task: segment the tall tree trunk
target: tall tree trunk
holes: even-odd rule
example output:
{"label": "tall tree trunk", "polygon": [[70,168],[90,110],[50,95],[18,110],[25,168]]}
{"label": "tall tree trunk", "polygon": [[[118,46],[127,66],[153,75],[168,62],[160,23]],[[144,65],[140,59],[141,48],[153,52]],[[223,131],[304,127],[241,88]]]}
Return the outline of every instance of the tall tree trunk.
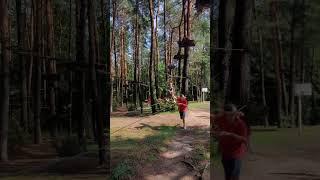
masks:
{"label": "tall tree trunk", "polygon": [[135,31],[134,48],[134,85],[133,83],[134,91],[133,96],[134,108],[137,109],[137,105],[138,89],[138,83],[137,85],[138,77],[137,78],[138,74],[137,75],[138,68],[138,61],[139,61],[138,57],[139,51],[138,53],[138,48],[139,44],[138,39],[139,24],[138,19],[138,0],[136,0],[135,11]]}
{"label": "tall tree trunk", "polygon": [[158,6],[158,8],[157,12],[155,16],[155,27],[154,31],[155,35],[155,41],[154,56],[155,56],[154,60],[155,78],[155,84],[156,96],[158,100],[160,97],[159,80],[159,58],[160,60],[159,53],[158,36],[158,30],[157,32],[158,26],[158,21],[159,7],[161,6]]}
{"label": "tall tree trunk", "polygon": [[[181,93],[186,95],[187,97],[188,95],[189,88],[188,84],[189,80],[188,74],[188,70],[189,62],[188,64],[189,52],[189,46],[186,46],[184,49],[184,57],[182,75],[182,84]],[[184,6],[185,10],[184,17],[184,38],[186,38],[190,39],[190,23],[191,5],[191,1],[189,0],[184,0]]]}
{"label": "tall tree trunk", "polygon": [[250,78],[249,80],[250,72],[250,61],[248,53],[250,48],[251,27],[251,23],[253,12],[253,0],[247,0],[241,1],[237,0],[236,3],[235,14],[234,19],[232,47],[234,49],[246,49],[242,51],[232,51],[230,62],[230,80],[229,95],[227,99],[228,102],[231,102],[237,105],[246,105],[249,99],[250,83]]}
{"label": "tall tree trunk", "polygon": [[[54,30],[53,17],[52,0],[47,0],[46,4],[47,26],[47,55],[50,57],[54,57]],[[57,82],[51,82],[49,85],[49,97],[50,119],[54,122],[49,123],[51,124],[51,132],[53,136],[56,136],[57,132],[57,127],[56,116],[56,94],[55,90],[57,86]],[[49,74],[51,75],[55,75],[56,73],[56,65],[55,61],[50,61],[49,64]]]}
{"label": "tall tree trunk", "polygon": [[[113,52],[114,60],[114,66],[115,74],[114,83],[116,87],[115,89],[116,99],[116,103],[120,103],[119,102],[119,78],[118,67],[117,54],[117,50],[115,37],[116,29],[117,6],[117,2],[118,1],[114,0],[112,2],[112,19],[113,17],[112,24],[112,38],[111,40],[112,44],[112,48],[111,48]],[[117,105],[119,104],[115,104]]]}
{"label": "tall tree trunk", "polygon": [[139,23],[138,28],[138,35],[137,39],[138,44],[137,49],[137,67],[138,71],[137,74],[138,78],[137,78],[139,83],[138,87],[139,101],[140,109],[140,113],[143,114],[143,89],[142,89],[143,87],[141,83],[142,83],[141,74],[141,62],[140,58],[141,60],[140,49],[140,43],[139,43],[141,39],[140,37],[141,31],[141,26]]}
{"label": "tall tree trunk", "polygon": [[[301,28],[302,26],[301,33],[301,40],[300,44],[301,48],[300,67],[300,82],[303,83],[305,82],[305,33],[306,15],[306,1],[304,0],[302,0],[301,9],[303,14],[302,17],[302,21]],[[302,110],[304,106],[303,99],[301,99],[302,108]],[[302,125],[303,123],[304,116],[302,113]]]}
{"label": "tall tree trunk", "polygon": [[0,102],[0,161],[7,161],[8,159],[7,147],[8,139],[8,133],[9,111],[9,98],[10,88],[9,77],[10,71],[9,73],[10,53],[9,49],[10,43],[10,31],[8,9],[8,0],[0,0],[0,33],[1,51],[0,72],[0,76],[2,80],[0,82],[0,91],[1,95]]}
{"label": "tall tree trunk", "polygon": [[[110,164],[109,166],[110,158],[110,149],[108,148],[110,145],[110,139],[109,135],[110,125],[110,119],[112,103],[112,87],[111,68],[112,64],[111,59],[112,54],[109,48],[110,42],[110,36],[107,35],[110,34],[110,6],[110,1],[105,2],[104,0],[101,0],[101,5],[100,3],[101,9],[102,19],[106,18],[106,23],[104,19],[102,22],[103,27],[102,28],[103,32],[102,33],[102,46],[104,51],[103,53],[103,59],[102,63],[106,65],[107,75],[101,77],[101,83],[97,83],[102,86],[99,89],[99,94],[98,105],[100,105],[99,119],[99,123],[101,128],[98,128],[100,138],[99,145],[99,150],[100,164],[107,162],[107,173],[110,173]],[[104,132],[102,128],[103,122],[104,121],[106,122],[104,126],[105,130]],[[105,131],[105,135],[103,134]],[[104,145],[104,141],[106,142]],[[102,100],[105,99],[105,101]],[[105,137],[105,139],[102,138]]]}
{"label": "tall tree trunk", "polygon": [[[34,42],[34,14],[35,12],[33,7],[34,2],[35,1],[31,0],[31,4],[30,9],[31,9],[30,18],[29,16],[30,22],[28,28],[30,29],[28,39],[28,48],[33,50]],[[30,62],[28,67],[27,80],[27,91],[28,97],[30,97],[32,97],[32,89],[33,71],[34,57],[35,56],[31,55],[29,57]],[[30,101],[31,99],[29,98],[28,101],[29,101],[28,108],[28,130],[29,133],[33,133],[32,132],[33,127],[31,127],[31,121],[33,121],[33,108],[31,105]]]}
{"label": "tall tree trunk", "polygon": [[[282,94],[281,83],[280,64],[280,58],[279,54],[280,48],[278,37],[278,33],[276,25],[275,24],[272,28],[272,34],[274,38],[273,43],[275,65],[276,81],[276,101],[277,113],[276,120],[278,123],[278,125],[279,129],[283,125],[281,117],[282,112],[281,110],[282,104],[282,100],[281,96]],[[276,23],[277,21],[277,15],[276,17],[277,11],[277,6],[278,6],[276,1],[272,1],[270,5],[272,17],[272,21]]]}
{"label": "tall tree trunk", "polygon": [[151,26],[151,41],[150,52],[149,71],[149,80],[151,103],[152,113],[154,113],[156,112],[156,108],[155,106],[157,102],[156,101],[156,96],[154,86],[155,86],[154,81],[155,76],[154,73],[154,63],[155,65],[154,58],[155,39],[155,35],[154,14],[154,9],[153,0],[149,0],[149,15]]}
{"label": "tall tree trunk", "polygon": [[[181,62],[182,58],[181,54],[182,48],[179,46],[177,55],[179,56],[178,61],[178,75],[176,83],[177,83],[177,89],[180,93],[181,91],[182,85],[182,81],[181,74],[182,76],[181,65],[182,67]],[[179,35],[178,33],[179,38],[178,41],[181,42],[182,38],[182,31],[181,33],[182,25],[183,20],[184,22],[185,9],[184,0],[182,4],[181,17],[180,22],[178,26],[178,31]],[[170,43],[172,47],[172,40],[173,32],[174,32],[172,28],[171,38],[171,42]],[[171,48],[170,51],[172,51]]]}
{"label": "tall tree trunk", "polygon": [[[168,48],[168,61],[167,63],[168,65],[172,63],[172,56],[171,58],[172,54],[172,50],[173,36],[174,30],[172,29],[169,36],[170,41],[167,43],[169,43]],[[169,69],[169,72],[167,72],[170,76],[171,79],[173,77],[171,77],[172,75],[172,71],[173,70]]]}
{"label": "tall tree trunk", "polygon": [[34,67],[35,65],[34,74],[34,87],[33,96],[34,102],[33,106],[34,114],[34,126],[33,130],[34,134],[34,143],[36,144],[40,144],[41,142],[41,130],[40,115],[41,95],[40,91],[41,87],[41,67],[42,63],[40,58],[39,56],[41,53],[41,37],[40,33],[41,23],[41,2],[40,0],[36,0],[36,1],[33,5],[34,10],[35,14],[34,31],[35,29],[34,44],[33,51],[36,55],[34,59],[35,60]]}
{"label": "tall tree trunk", "polygon": [[[82,148],[82,151],[86,149],[84,133],[85,129],[84,130],[84,125],[86,105],[86,100],[85,81],[86,77],[84,72],[77,71],[75,73],[74,86],[75,92],[73,92],[72,109],[72,117],[73,121],[78,123],[77,131],[78,135],[79,142]],[[76,54],[77,64],[86,63],[87,59],[86,58],[83,50],[86,48],[85,43],[86,32],[85,30],[86,20],[87,0],[80,0],[76,2],[77,31],[76,36]]]}
{"label": "tall tree trunk", "polygon": [[295,58],[295,38],[296,20],[296,14],[297,0],[294,0],[292,10],[291,16],[292,16],[290,27],[290,83],[289,98],[290,96],[289,103],[289,108],[291,123],[292,128],[295,124],[295,118],[294,114],[295,110],[295,97],[294,92],[295,74],[295,63],[296,65]]}
{"label": "tall tree trunk", "polygon": [[[257,26],[256,28],[257,32],[257,35],[259,39],[259,43],[260,59],[260,69],[261,87],[261,97],[264,109],[264,123],[265,127],[268,127],[269,125],[267,107],[265,89],[265,68],[264,57],[263,40],[261,29],[261,26]],[[255,1],[253,5],[254,15],[254,20],[257,21],[257,15],[255,5]]]}
{"label": "tall tree trunk", "polygon": [[101,97],[98,97],[97,75],[96,70],[96,65],[98,62],[98,58],[99,54],[97,50],[98,43],[97,42],[96,21],[96,14],[95,16],[96,9],[96,5],[94,1],[88,0],[88,8],[87,12],[88,18],[89,42],[89,69],[90,67],[89,73],[90,85],[91,89],[89,93],[92,101],[91,104],[91,115],[92,121],[95,121],[96,125],[96,130],[94,126],[93,129],[93,134],[95,134],[100,150],[101,146],[100,144],[101,140],[102,136],[101,137],[102,125],[100,124],[99,117],[99,108],[102,108],[99,105],[98,99],[101,99]]}
{"label": "tall tree trunk", "polygon": [[222,103],[224,103],[225,99],[228,94],[227,89],[228,91],[229,71],[229,57],[231,53],[224,49],[231,48],[232,43],[229,39],[232,29],[232,23],[234,15],[234,11],[235,1],[227,0],[223,0],[225,1],[220,1],[219,6],[218,26],[217,33],[217,46],[215,46],[219,49],[214,51],[214,55],[215,59],[214,64],[214,71],[212,76],[215,82],[215,86],[212,93],[218,97],[222,98]]}
{"label": "tall tree trunk", "polygon": [[[264,65],[265,67],[264,60],[263,44],[263,40],[260,29],[258,29],[259,42],[260,50],[260,66],[261,82],[261,90],[262,102],[265,110],[267,106],[266,100],[265,89],[265,72]],[[264,121],[265,127],[268,127],[269,125],[268,117],[266,112],[265,111],[264,117]]]}
{"label": "tall tree trunk", "polygon": [[[311,84],[314,80],[315,68],[315,49],[313,46],[312,51],[311,62],[312,60],[311,67],[311,72],[310,74],[311,78],[310,77]],[[311,112],[313,113],[317,112],[315,111],[316,103],[315,94],[313,91],[311,98],[312,98],[311,107]],[[310,125],[316,125],[316,120],[317,120],[315,116],[310,117],[312,118],[310,123],[312,124]],[[294,121],[293,122],[294,124]]]}
{"label": "tall tree trunk", "polygon": [[[68,50],[68,54],[70,59],[72,57],[71,50],[72,32],[72,0],[69,0],[69,33]],[[73,73],[71,70],[69,73],[69,104],[71,105],[72,103],[72,94],[73,96],[72,90],[73,82],[72,84],[73,78]],[[68,128],[68,135],[71,136],[72,132],[72,113],[71,106],[68,106],[70,108],[69,111]]]}
{"label": "tall tree trunk", "polygon": [[[18,60],[20,64],[20,75],[21,95],[21,114],[20,125],[24,130],[25,131],[27,130],[28,116],[28,109],[27,88],[27,79],[26,66],[25,59],[22,55],[18,55]],[[21,4],[21,0],[16,0],[16,13],[17,33],[17,37],[18,45],[19,49],[25,49],[26,47],[26,37],[23,36],[23,32],[25,32],[26,28],[25,29],[26,19],[26,15],[25,10],[23,14]]]}
{"label": "tall tree trunk", "polygon": [[167,42],[166,27],[166,0],[163,0],[163,20],[164,26],[163,24],[164,40],[164,56],[165,54],[164,61],[165,75],[165,79],[167,83],[168,81],[168,73],[167,69],[168,71],[167,66],[168,66],[167,61],[168,63],[167,58]]}
{"label": "tall tree trunk", "polygon": [[121,108],[123,105],[123,100],[124,81],[125,77],[124,73],[125,67],[124,62],[125,64],[124,55],[124,29],[125,28],[121,27],[120,32],[120,94]]}

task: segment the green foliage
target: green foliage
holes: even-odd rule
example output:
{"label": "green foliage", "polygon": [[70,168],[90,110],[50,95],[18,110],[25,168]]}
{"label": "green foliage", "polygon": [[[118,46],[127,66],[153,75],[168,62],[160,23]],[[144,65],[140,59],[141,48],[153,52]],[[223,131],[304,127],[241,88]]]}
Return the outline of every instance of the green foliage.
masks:
{"label": "green foliage", "polygon": [[174,104],[174,101],[170,99],[159,99],[158,102],[160,105],[160,109],[161,107],[162,112],[168,112],[168,111],[172,112],[177,111],[177,107],[175,102]]}
{"label": "green foliage", "polygon": [[79,143],[78,139],[76,136],[73,136],[69,137],[62,137],[57,139],[53,142],[53,146],[54,146],[57,152],[60,157],[67,157],[76,155],[80,153],[81,151],[81,147]]}
{"label": "green foliage", "polygon": [[119,163],[112,171],[111,180],[122,180],[130,178],[135,173],[134,166],[134,162],[133,164],[132,160],[124,160],[124,161]]}
{"label": "green foliage", "polygon": [[209,160],[210,159],[210,155],[208,151],[208,149],[206,149],[203,145],[199,144],[200,145],[196,145],[194,151],[193,150],[194,155],[191,157],[193,157],[195,161],[200,162],[205,160]]}

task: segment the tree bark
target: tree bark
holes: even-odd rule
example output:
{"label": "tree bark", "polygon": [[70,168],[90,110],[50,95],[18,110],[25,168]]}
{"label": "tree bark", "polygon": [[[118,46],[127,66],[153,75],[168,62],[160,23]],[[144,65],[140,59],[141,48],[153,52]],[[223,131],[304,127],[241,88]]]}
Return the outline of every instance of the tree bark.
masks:
{"label": "tree bark", "polygon": [[124,29],[125,28],[121,27],[120,34],[120,94],[121,108],[123,105],[123,91],[125,75],[124,73],[125,69],[124,64],[125,62],[124,57],[125,59],[124,54]]}
{"label": "tree bark", "polygon": [[[261,82],[261,90],[262,102],[265,110],[266,106],[267,107],[265,91],[265,72],[264,65],[265,67],[264,60],[263,44],[263,40],[260,29],[258,29],[259,42],[260,50],[260,66]],[[269,125],[268,117],[266,112],[265,111],[264,117],[264,121],[265,127],[268,127]]]}
{"label": "tree bark", "polygon": [[221,50],[214,50],[214,55],[215,59],[214,64],[214,73],[212,76],[215,82],[215,86],[212,92],[217,98],[221,98],[223,104],[225,100],[226,96],[228,96],[229,74],[229,57],[231,53],[223,49],[231,48],[232,44],[231,40],[229,39],[232,29],[232,23],[234,15],[234,11],[235,1],[231,0],[223,0],[225,1],[220,1],[219,6],[218,26],[217,33],[217,47]]}
{"label": "tree bark", "polygon": [[251,49],[250,44],[251,23],[253,12],[253,0],[246,0],[242,1],[238,0],[236,2],[235,14],[234,19],[232,47],[234,49],[245,49],[242,51],[232,51],[230,62],[230,86],[228,91],[230,95],[227,97],[227,101],[241,106],[246,105],[249,99],[250,85],[250,67],[249,50]]}
{"label": "tree bark", "polygon": [[[41,57],[37,56],[33,58],[35,59],[34,67],[35,65],[34,74],[34,86],[33,97],[34,103],[33,107],[34,113],[34,126],[33,130],[34,134],[34,143],[36,144],[40,144],[41,142],[41,129],[40,114],[41,96],[40,92],[41,86],[41,67],[42,63],[40,58]],[[36,3],[33,4],[34,8],[35,16],[34,29],[35,33],[34,40],[33,52],[37,54],[38,55],[41,53],[41,37],[40,33],[41,23],[41,3],[43,3],[39,0],[36,0]]]}
{"label": "tree bark", "polygon": [[291,16],[292,16],[290,27],[290,83],[289,98],[290,96],[289,103],[289,109],[291,121],[291,126],[293,127],[295,124],[295,119],[294,115],[295,109],[295,97],[294,92],[295,74],[295,63],[296,65],[295,58],[295,38],[296,20],[296,12],[297,0],[294,0],[292,10]]}
{"label": "tree bark", "polygon": [[168,71],[167,67],[168,65],[167,61],[168,63],[167,59],[168,55],[167,57],[167,42],[166,27],[166,0],[163,0],[163,20],[164,24],[163,28],[164,36],[164,52],[165,58],[164,56],[165,74],[165,79],[167,83],[168,81],[168,72],[167,69]]}
{"label": "tree bark", "polygon": [[[72,99],[73,97],[72,104],[72,117],[73,121],[78,123],[77,131],[78,135],[79,142],[82,148],[82,151],[86,149],[84,133],[85,129],[84,130],[84,125],[86,105],[86,98],[85,81],[86,79],[85,72],[81,72],[77,71],[75,74],[74,83],[74,87],[75,91],[73,92]],[[87,60],[85,56],[84,49],[86,48],[85,43],[86,32],[85,30],[86,20],[87,0],[80,0],[76,2],[76,16],[77,22],[76,45],[76,54],[77,64],[86,63]]]}
{"label": "tree bark", "polygon": [[[69,0],[69,32],[68,53],[70,59],[72,57],[71,50],[72,32],[72,0]],[[71,70],[69,73],[69,104],[71,105],[72,103],[72,98],[73,92],[72,94],[73,80],[73,73]],[[68,106],[71,109],[69,109],[68,126],[68,135],[71,136],[72,132],[72,111],[71,106]]]}
{"label": "tree bark", "polygon": [[160,57],[158,41],[158,30],[157,32],[158,26],[158,21],[159,7],[161,6],[158,6],[158,8],[157,12],[155,16],[155,27],[154,31],[155,35],[155,43],[154,54],[155,58],[154,59],[155,78],[155,82],[156,98],[159,99],[160,97],[159,80],[159,63]]}
{"label": "tree bark", "polygon": [[138,74],[137,75],[138,68],[138,60],[139,62],[138,56],[139,52],[138,51],[139,42],[138,41],[138,31],[139,26],[138,17],[138,0],[136,0],[135,11],[135,29],[134,46],[134,82],[133,86],[134,86],[133,100],[134,104],[134,108],[137,109],[137,105],[138,89],[138,83],[137,85],[138,77],[137,78]]}
{"label": "tree bark", "polygon": [[115,89],[116,99],[117,106],[119,102],[119,78],[118,67],[117,54],[117,50],[115,36],[116,31],[117,9],[117,2],[118,1],[114,0],[112,2],[112,19],[113,17],[112,24],[112,37],[111,41],[112,43],[112,47],[114,59],[114,68],[115,72],[114,83],[116,87]]}
{"label": "tree bark", "polygon": [[[29,49],[33,49],[34,43],[34,14],[35,12],[33,6],[34,2],[35,1],[31,0],[31,5],[30,10],[31,8],[30,18],[29,16],[30,22],[28,28],[30,29],[28,39],[28,47]],[[28,97],[33,97],[32,96],[32,87],[33,73],[34,59],[33,55],[30,55],[29,57],[30,62],[28,67],[27,78],[27,91]],[[28,105],[28,122],[29,120],[27,127],[28,125],[28,131],[31,135],[33,127],[31,127],[31,121],[33,121],[33,110],[30,102]],[[29,99],[28,101],[30,101],[30,98]]]}
{"label": "tree bark", "polygon": [[[280,64],[280,55],[279,57],[280,46],[278,38],[278,33],[276,25],[275,25],[272,27],[273,43],[274,56],[275,64],[274,62],[276,77],[276,99],[277,113],[276,120],[278,123],[278,125],[279,129],[283,125],[281,116],[282,112],[281,110],[282,104],[282,100],[281,96],[282,94],[281,83]],[[277,22],[277,18],[276,14],[277,10],[276,11],[277,6],[277,2],[276,1],[272,1],[270,5],[272,17],[272,20],[275,24]]]}
{"label": "tree bark", "polygon": [[155,38],[155,32],[154,27],[155,29],[154,20],[154,7],[153,0],[149,0],[149,15],[151,26],[151,41],[150,52],[149,71],[149,85],[150,91],[151,103],[152,113],[154,113],[156,112],[156,108],[155,106],[157,102],[156,103],[156,98],[154,86],[155,86],[154,81],[155,76],[154,73],[154,58]]}
{"label": "tree bark", "polygon": [[9,25],[8,4],[8,0],[0,0],[0,34],[1,50],[0,73],[1,77],[0,86],[0,91],[1,95],[0,102],[0,161],[8,161],[8,154],[7,149],[8,145],[8,132],[9,112],[9,97],[10,89],[9,76],[10,72],[9,70],[10,56],[10,52],[8,48],[10,45],[10,29]]}
{"label": "tree bark", "polygon": [[137,63],[138,75],[137,73],[139,85],[138,86],[139,101],[140,109],[140,113],[143,114],[143,88],[142,90],[143,86],[141,84],[142,80],[141,75],[141,62],[140,58],[141,60],[140,52],[141,54],[140,49],[140,43],[139,43],[141,39],[140,37],[141,33],[141,26],[139,23],[138,30],[138,38],[137,36],[138,42],[137,51],[138,55],[137,53],[137,59],[138,59],[137,61],[138,65]]}
{"label": "tree bark", "polygon": [[[27,131],[28,115],[27,86],[27,79],[26,66],[25,59],[22,55],[18,55],[18,59],[20,66],[20,75],[21,95],[21,111],[20,126],[24,129],[22,130]],[[21,49],[26,49],[26,39],[23,35],[23,34],[26,30],[25,26],[26,22],[26,15],[25,10],[23,14],[21,4],[21,0],[16,0],[16,16],[17,30],[17,34],[18,48]]]}
{"label": "tree bark", "polygon": [[[50,57],[55,57],[54,48],[54,30],[53,17],[52,0],[47,0],[46,4],[47,30],[47,55]],[[49,101],[50,115],[49,115],[52,122],[50,123],[51,125],[51,133],[54,138],[57,134],[57,127],[58,125],[56,121],[56,94],[55,90],[57,86],[57,82],[51,82],[49,85]],[[55,61],[50,61],[49,64],[49,74],[56,74],[56,65]]]}
{"label": "tree bark", "polygon": [[[98,129],[101,137],[101,140],[99,144],[99,149],[100,164],[107,162],[107,173],[110,173],[110,164],[109,166],[110,158],[110,119],[112,108],[112,85],[111,70],[112,64],[111,59],[112,55],[110,47],[110,36],[107,35],[110,34],[110,10],[111,6],[110,1],[105,2],[104,0],[101,0],[101,7],[102,19],[106,18],[106,23],[103,19],[102,26],[103,24],[102,31],[103,29],[102,38],[102,46],[104,50],[104,54],[102,63],[106,65],[107,75],[101,77],[101,83],[97,83],[102,86],[98,88],[100,95],[98,101],[100,105],[100,114],[99,121],[100,126],[102,126],[104,121],[106,122],[104,126],[104,130],[101,128]],[[103,99],[107,99],[104,102]],[[104,145],[104,141],[106,142]],[[105,139],[102,138],[105,137]]]}
{"label": "tree bark", "polygon": [[[182,84],[181,93],[187,96],[188,96],[189,89],[188,82],[189,84],[188,69],[189,50],[189,48],[188,46],[184,48],[184,57],[182,75]],[[184,19],[184,38],[188,38],[188,39],[192,38],[190,36],[190,23],[191,5],[191,1],[189,0],[184,0],[184,6],[185,10]]]}
{"label": "tree bark", "polygon": [[90,79],[91,84],[90,82],[91,91],[90,89],[91,107],[91,120],[95,123],[91,123],[96,125],[96,127],[93,127],[93,133],[96,136],[99,148],[99,152],[100,162],[101,164],[101,153],[100,151],[102,147],[102,130],[103,126],[101,122],[100,116],[99,116],[101,108],[101,104],[99,103],[101,99],[101,97],[99,97],[97,80],[96,65],[99,61],[99,57],[97,37],[96,22],[96,14],[95,16],[96,9],[96,5],[95,1],[87,0],[88,5],[88,9],[87,11],[88,19],[89,41],[89,75],[88,79]]}

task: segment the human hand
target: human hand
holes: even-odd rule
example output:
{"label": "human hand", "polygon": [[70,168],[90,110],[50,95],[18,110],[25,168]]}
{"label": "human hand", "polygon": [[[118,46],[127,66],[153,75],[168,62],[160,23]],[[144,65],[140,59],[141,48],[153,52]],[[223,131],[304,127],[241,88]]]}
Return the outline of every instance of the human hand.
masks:
{"label": "human hand", "polygon": [[223,131],[222,130],[219,134],[219,136],[232,136],[233,134],[229,132]]}
{"label": "human hand", "polygon": [[240,111],[238,111],[237,113],[236,111],[236,116],[239,117],[244,116],[244,113]]}
{"label": "human hand", "polygon": [[218,137],[227,136],[231,136],[234,134],[224,131],[213,131],[212,134],[213,132],[213,136]]}

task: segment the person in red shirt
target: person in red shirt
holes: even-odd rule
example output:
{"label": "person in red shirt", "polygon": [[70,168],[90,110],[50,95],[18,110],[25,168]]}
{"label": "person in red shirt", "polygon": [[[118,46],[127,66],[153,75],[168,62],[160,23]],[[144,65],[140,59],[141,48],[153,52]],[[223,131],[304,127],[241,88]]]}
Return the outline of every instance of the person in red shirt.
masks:
{"label": "person in red shirt", "polygon": [[180,96],[180,97],[177,98],[177,103],[180,116],[180,119],[184,120],[183,121],[183,128],[186,129],[186,125],[185,121],[186,113],[188,106],[188,102],[186,98],[182,93]]}
{"label": "person in red shirt", "polygon": [[239,180],[241,165],[241,160],[245,154],[247,150],[248,136],[249,131],[247,125],[243,120],[243,113],[237,111],[236,107],[232,104],[224,105],[223,113],[216,115],[214,121],[213,134],[218,140],[219,146],[219,150],[222,155],[222,163],[224,168],[225,176],[225,180]]}

